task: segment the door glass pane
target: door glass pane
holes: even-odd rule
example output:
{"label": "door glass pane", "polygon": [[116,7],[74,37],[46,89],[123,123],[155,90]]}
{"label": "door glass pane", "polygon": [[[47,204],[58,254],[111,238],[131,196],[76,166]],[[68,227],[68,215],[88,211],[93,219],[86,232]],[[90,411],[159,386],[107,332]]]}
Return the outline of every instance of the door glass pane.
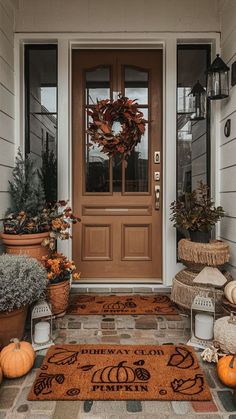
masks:
{"label": "door glass pane", "polygon": [[110,68],[108,67],[99,67],[97,68],[86,72],[86,104],[93,104],[97,102],[97,100],[107,99],[110,98]]}
{"label": "door glass pane", "polygon": [[[146,123],[145,133],[142,137],[141,142],[137,145],[132,153],[129,157],[127,161],[127,167],[125,173],[125,192],[148,192],[148,131],[148,123]],[[139,109],[143,112],[145,119],[148,119],[148,108],[143,109]]]}
{"label": "door glass pane", "polygon": [[[92,142],[89,135],[85,134],[85,160],[86,168],[85,172],[86,180],[86,192],[95,193],[110,192],[109,179],[109,157],[101,151],[103,148]],[[107,67],[101,67],[91,71],[87,71],[85,76],[86,82],[86,104],[92,105],[92,104],[97,102],[97,100],[106,99],[110,97],[110,69]],[[86,109],[85,114],[85,130],[87,130],[89,122],[92,122],[91,117],[89,117]]]}
{"label": "door glass pane", "polygon": [[142,71],[138,69],[131,67],[125,67],[125,78],[124,82],[125,86],[125,96],[131,99],[136,99],[139,104],[148,104],[148,72],[146,71]]}

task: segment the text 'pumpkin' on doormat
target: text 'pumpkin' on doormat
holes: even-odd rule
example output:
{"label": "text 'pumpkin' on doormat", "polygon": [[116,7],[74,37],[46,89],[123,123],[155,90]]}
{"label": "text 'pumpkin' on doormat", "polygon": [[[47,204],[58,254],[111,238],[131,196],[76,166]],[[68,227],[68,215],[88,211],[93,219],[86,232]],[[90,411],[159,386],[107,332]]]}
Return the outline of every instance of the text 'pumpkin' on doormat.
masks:
{"label": "text 'pumpkin' on doormat", "polygon": [[173,304],[168,296],[159,294],[153,294],[149,296],[135,295],[128,295],[124,296],[116,295],[104,295],[106,296],[85,294],[83,295],[76,295],[72,297],[67,313],[75,315],[109,314],[129,315],[134,314],[138,314],[175,315],[177,314],[176,306]]}
{"label": "text 'pumpkin' on doormat", "polygon": [[211,400],[211,395],[204,375],[199,366],[197,358],[192,348],[182,345],[143,346],[99,345],[90,345],[57,345],[50,348],[40,369],[28,397],[29,400],[161,400],[193,400],[197,401]]}

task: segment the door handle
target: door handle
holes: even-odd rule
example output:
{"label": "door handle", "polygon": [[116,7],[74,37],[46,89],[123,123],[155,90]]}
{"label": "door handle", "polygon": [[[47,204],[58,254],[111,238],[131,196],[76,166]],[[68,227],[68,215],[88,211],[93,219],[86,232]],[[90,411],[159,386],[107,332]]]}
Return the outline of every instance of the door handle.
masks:
{"label": "door handle", "polygon": [[155,185],[155,210],[160,210],[160,189],[161,189],[160,185]]}

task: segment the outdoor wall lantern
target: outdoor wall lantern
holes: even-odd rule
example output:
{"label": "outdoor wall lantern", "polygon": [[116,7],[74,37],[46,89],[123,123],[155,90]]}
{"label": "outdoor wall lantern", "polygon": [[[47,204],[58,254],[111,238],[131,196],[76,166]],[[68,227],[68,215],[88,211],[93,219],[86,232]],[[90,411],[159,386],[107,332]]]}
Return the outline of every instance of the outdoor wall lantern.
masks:
{"label": "outdoor wall lantern", "polygon": [[229,68],[220,57],[218,53],[217,56],[209,67],[206,72],[207,76],[207,97],[211,100],[218,100],[226,98],[229,96]]}
{"label": "outdoor wall lantern", "polygon": [[206,118],[206,91],[203,87],[198,80],[196,84],[193,87],[189,95],[190,96],[192,96],[193,112],[190,119],[193,120],[202,120]]}

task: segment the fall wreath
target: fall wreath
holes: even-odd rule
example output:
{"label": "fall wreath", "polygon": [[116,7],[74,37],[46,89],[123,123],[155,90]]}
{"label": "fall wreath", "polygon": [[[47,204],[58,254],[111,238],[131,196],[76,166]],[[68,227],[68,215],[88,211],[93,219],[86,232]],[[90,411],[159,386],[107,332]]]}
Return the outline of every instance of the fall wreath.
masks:
{"label": "fall wreath", "polygon": [[87,111],[92,120],[89,125],[87,132],[90,136],[91,141],[90,145],[93,146],[96,144],[102,147],[101,151],[110,157],[119,154],[123,160],[128,156],[137,144],[141,142],[141,138],[145,131],[145,123],[147,122],[143,117],[143,113],[138,108],[138,104],[136,101],[120,95],[117,100],[111,100],[109,99],[97,101],[95,105]]}

